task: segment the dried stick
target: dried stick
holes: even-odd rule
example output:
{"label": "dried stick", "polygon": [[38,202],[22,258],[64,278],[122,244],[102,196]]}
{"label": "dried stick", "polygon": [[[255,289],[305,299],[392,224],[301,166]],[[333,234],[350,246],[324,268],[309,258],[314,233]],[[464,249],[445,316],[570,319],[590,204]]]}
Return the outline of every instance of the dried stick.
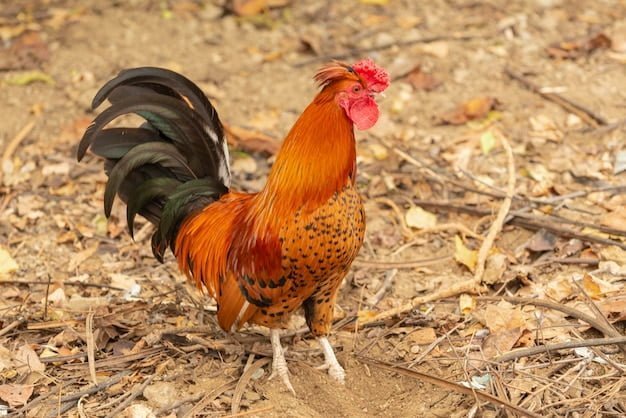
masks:
{"label": "dried stick", "polygon": [[[617,329],[611,324],[588,294],[584,289],[578,282],[578,281],[573,279],[572,281],[586,300],[588,305],[591,309],[593,311],[594,315],[599,321],[603,322],[607,329],[612,329],[616,337],[621,335]],[[622,352],[626,355],[626,346],[620,346],[619,347]]]}
{"label": "dried stick", "polygon": [[25,318],[21,318],[15,320],[0,330],[0,337],[1,337],[8,333],[12,330],[27,322]]}
{"label": "dried stick", "polygon": [[510,411],[528,417],[539,418],[541,416],[515,405],[504,399],[499,398],[491,394],[484,391],[469,388],[449,381],[439,377],[427,374],[411,369],[368,357],[358,356],[358,359],[366,363],[382,369],[401,374],[450,390],[470,396],[474,396],[483,401],[498,405]]}
{"label": "dried stick", "polygon": [[[69,281],[65,281],[59,282],[66,286],[90,287],[97,288],[115,290],[123,291],[125,289],[104,284],[92,283],[73,282]],[[18,280],[0,280],[0,285],[46,285],[50,282],[46,281],[42,281],[30,280],[26,281]]]}
{"label": "dried stick", "polygon": [[222,394],[237,382],[237,380],[232,380],[222,385],[208,393],[192,408],[185,413],[182,418],[189,418],[197,416],[198,414],[204,407]]}
{"label": "dried stick", "polygon": [[405,268],[415,268],[424,267],[441,263],[452,259],[452,255],[445,255],[425,259],[402,262],[381,261],[375,260],[368,260],[356,259],[353,263],[353,265],[362,267],[382,269]]}
{"label": "dried stick", "polygon": [[[35,121],[31,121],[22,128],[7,144],[0,161],[0,167],[4,167],[5,163],[9,161],[19,145],[28,135],[31,132],[35,125]],[[0,169],[0,184],[2,184],[4,171]]]}
{"label": "dried stick", "polygon": [[575,114],[590,125],[596,127],[599,125],[608,125],[607,119],[597,114],[591,110],[556,93],[544,93],[541,88],[531,81],[526,78],[522,75],[507,67],[504,71],[509,77],[518,81],[530,91],[539,95],[545,99],[553,102],[557,104],[567,111]]}
{"label": "dried stick", "polygon": [[[95,386],[92,386],[84,390],[62,397],[58,400],[60,404],[65,404],[69,403],[70,407],[67,409],[65,411],[74,406],[74,402],[81,398],[82,396],[86,395],[90,395],[101,391],[119,382],[123,378],[131,373],[131,372],[127,370],[117,374],[113,376],[107,380]],[[56,411],[47,416],[53,417],[57,417]],[[64,405],[64,407],[68,408],[68,405]]]}
{"label": "dried stick", "polygon": [[95,363],[95,341],[93,331],[93,322],[94,312],[90,310],[86,318],[86,334],[87,356],[90,376],[94,385],[98,385],[97,379]]}
{"label": "dried stick", "polygon": [[244,391],[255,372],[270,362],[270,358],[262,358],[254,363],[249,367],[245,371],[241,376],[238,382],[233,395],[231,405],[231,414],[235,415],[239,412],[240,404]]}
{"label": "dried stick", "polygon": [[397,269],[390,269],[386,274],[383,282],[378,290],[375,295],[374,295],[365,303],[371,307],[375,307],[384,297],[388,290],[392,288],[393,281],[398,271]]}
{"label": "dried stick", "polygon": [[572,341],[561,343],[531,347],[522,349],[515,350],[500,356],[494,359],[495,362],[505,362],[517,359],[521,357],[526,357],[542,353],[559,350],[582,347],[587,347],[616,344],[618,345],[626,343],[626,336],[619,336],[621,337],[599,338],[591,339],[580,341]]}
{"label": "dried stick", "polygon": [[479,284],[482,280],[485,269],[485,262],[497,235],[499,234],[502,229],[507,214],[508,214],[515,191],[515,183],[516,181],[514,159],[512,150],[508,141],[504,135],[498,133],[498,135],[507,155],[507,169],[508,177],[506,195],[501,205],[496,217],[489,230],[488,233],[479,250],[474,279],[475,283]]}
{"label": "dried stick", "polygon": [[130,405],[133,400],[143,393],[146,387],[153,381],[157,375],[156,373],[146,378],[142,384],[138,385],[134,391],[121,403],[108,414],[107,414],[106,418],[113,418],[123,411],[126,407]]}

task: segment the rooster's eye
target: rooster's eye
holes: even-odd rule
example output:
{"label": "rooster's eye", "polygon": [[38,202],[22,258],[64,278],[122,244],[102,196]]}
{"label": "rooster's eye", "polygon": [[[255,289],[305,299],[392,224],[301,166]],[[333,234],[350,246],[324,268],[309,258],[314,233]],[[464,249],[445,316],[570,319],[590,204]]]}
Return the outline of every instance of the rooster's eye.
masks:
{"label": "rooster's eye", "polygon": [[361,86],[359,85],[355,85],[352,89],[353,93],[359,93],[361,90]]}

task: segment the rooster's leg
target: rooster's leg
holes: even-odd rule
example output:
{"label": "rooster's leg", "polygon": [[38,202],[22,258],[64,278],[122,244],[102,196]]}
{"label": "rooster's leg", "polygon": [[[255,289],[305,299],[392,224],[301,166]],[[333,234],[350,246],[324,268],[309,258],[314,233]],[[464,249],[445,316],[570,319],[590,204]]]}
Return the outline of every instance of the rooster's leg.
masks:
{"label": "rooster's leg", "polygon": [[278,375],[289,390],[295,397],[296,394],[289,379],[288,373],[289,373],[283,349],[280,342],[280,331],[277,329],[270,329],[270,336],[273,352],[272,373],[268,379],[271,379]]}
{"label": "rooster's leg", "polygon": [[345,372],[341,365],[338,362],[331,344],[326,337],[319,337],[318,341],[322,348],[324,354],[325,360],[325,364],[320,367],[320,369],[328,369],[328,374],[335,380],[343,384],[345,381]]}

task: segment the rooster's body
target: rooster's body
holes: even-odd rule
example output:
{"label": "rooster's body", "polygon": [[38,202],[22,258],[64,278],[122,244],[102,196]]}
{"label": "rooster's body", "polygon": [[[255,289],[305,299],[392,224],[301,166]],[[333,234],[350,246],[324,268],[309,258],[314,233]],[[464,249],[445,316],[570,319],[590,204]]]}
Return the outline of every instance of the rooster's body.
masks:
{"label": "rooster's body", "polygon": [[[199,287],[204,286],[217,301],[219,325],[227,331],[236,330],[248,322],[270,327],[274,353],[274,370],[292,390],[278,332],[293,311],[302,306],[308,326],[321,343],[330,375],[343,382],[344,374],[326,337],[329,333],[337,290],[362,244],[365,227],[363,206],[355,188],[356,156],[353,124],[362,129],[372,126],[379,115],[372,95],[387,88],[388,78],[384,71],[366,59],[352,67],[337,62],[326,66],[315,77],[323,89],[302,114],[284,141],[264,189],[256,194],[231,192],[227,148],[221,124],[212,105],[194,84],[176,73],[156,68],[141,68],[125,71],[105,85],[94,98],[94,108],[107,98],[113,105],[98,116],[83,137],[78,152],[79,160],[90,146],[94,153],[106,159],[105,165],[109,178],[105,192],[105,214],[109,215],[116,191],[127,204],[129,229],[132,235],[134,218],[138,212],[158,226],[152,239],[153,253],[160,261],[169,245],[182,269]],[[135,113],[148,120],[144,128],[104,128],[108,122],[125,113]]]}

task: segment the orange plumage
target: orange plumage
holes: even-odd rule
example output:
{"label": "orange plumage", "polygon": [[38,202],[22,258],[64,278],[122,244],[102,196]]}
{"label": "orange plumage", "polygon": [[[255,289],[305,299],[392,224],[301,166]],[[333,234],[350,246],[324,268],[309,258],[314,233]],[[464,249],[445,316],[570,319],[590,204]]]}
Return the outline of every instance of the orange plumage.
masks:
{"label": "orange plumage", "polygon": [[[198,92],[184,83],[187,94],[179,93],[169,80],[159,80],[177,94],[181,106],[187,106],[177,121],[162,121],[171,113],[147,106],[141,113],[159,135],[158,141],[172,143],[182,155],[144,156],[142,164],[164,161],[161,176],[173,178],[181,184],[169,180],[153,180],[154,174],[125,156],[102,151],[103,145],[97,134],[107,132],[98,125],[86,134],[79,148],[79,157],[93,141],[92,149],[106,158],[110,166],[110,182],[117,183],[119,195],[128,202],[130,222],[137,212],[151,219],[160,228],[152,239],[155,255],[162,255],[166,245],[171,247],[182,271],[200,287],[205,287],[218,304],[218,322],[226,330],[236,330],[248,322],[279,329],[291,313],[302,306],[310,329],[320,339],[332,377],[342,380],[343,374],[325,337],[329,332],[337,290],[362,244],[365,226],[363,206],[355,187],[356,157],[354,125],[364,130],[374,124],[379,114],[372,95],[385,89],[389,83],[387,73],[367,59],[351,67],[341,63],[330,63],[314,76],[322,89],[296,122],[285,139],[263,190],[255,195],[230,191],[227,150],[220,156],[219,145],[224,143],[221,125],[211,105],[194,96]],[[200,140],[184,136],[192,127],[182,126],[185,111],[199,112],[200,105],[212,111],[205,112],[212,120],[202,120],[206,144],[215,143],[218,157],[207,154],[207,159],[213,158],[213,174],[204,175],[210,187],[206,189],[184,186],[198,180],[186,180],[186,167],[176,167],[176,160],[188,161],[193,169],[191,152],[187,156],[178,143],[190,143],[195,146]],[[132,84],[133,88],[148,89],[162,73],[146,75],[139,70],[135,77],[127,76],[121,86]],[[273,338],[276,371],[291,387],[276,357],[282,357],[282,350]],[[169,99],[146,92],[146,97],[165,106],[171,104]],[[133,186],[141,192],[142,199],[132,197]],[[136,171],[142,172],[141,180],[129,180]],[[136,139],[129,148],[128,155],[141,140]],[[114,106],[124,107],[109,97]],[[124,186],[132,192],[123,193]]]}

